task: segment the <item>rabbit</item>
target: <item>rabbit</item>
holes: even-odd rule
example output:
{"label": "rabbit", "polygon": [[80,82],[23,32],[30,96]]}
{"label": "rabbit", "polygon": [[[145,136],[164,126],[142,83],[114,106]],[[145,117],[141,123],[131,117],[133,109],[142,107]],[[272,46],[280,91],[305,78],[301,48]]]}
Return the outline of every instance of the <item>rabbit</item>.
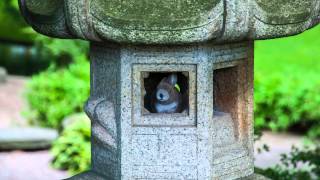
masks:
{"label": "rabbit", "polygon": [[152,103],[153,111],[157,113],[180,113],[182,110],[182,96],[178,89],[176,87],[177,81],[178,79],[177,74],[173,73],[167,77],[163,78],[159,84],[158,84],[156,89],[152,97]]}

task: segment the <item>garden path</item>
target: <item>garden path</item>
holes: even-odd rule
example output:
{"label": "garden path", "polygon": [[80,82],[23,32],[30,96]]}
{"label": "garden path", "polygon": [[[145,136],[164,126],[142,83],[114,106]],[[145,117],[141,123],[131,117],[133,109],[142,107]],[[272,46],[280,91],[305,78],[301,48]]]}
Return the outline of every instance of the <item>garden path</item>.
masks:
{"label": "garden path", "polygon": [[[50,162],[52,158],[50,154],[46,149],[41,151],[20,151],[4,152],[0,152],[0,180],[55,180],[67,178],[68,174],[65,172],[56,170],[50,167]],[[0,129],[15,126],[22,126],[26,125],[26,122],[21,114],[21,110],[22,112],[26,106],[24,101],[23,94],[26,84],[27,78],[23,77],[13,76],[9,76],[5,84],[0,84]]]}
{"label": "garden path", "polygon": [[6,83],[2,84],[0,82],[0,128],[5,128],[11,126],[24,125],[25,121],[21,114],[21,112],[25,106],[25,103],[23,99],[23,91],[26,84],[26,82],[27,78],[19,76],[8,76],[7,81]]}
{"label": "garden path", "polygon": [[301,136],[293,134],[285,133],[277,133],[277,134],[270,132],[264,132],[262,138],[258,141],[255,144],[255,151],[258,147],[262,147],[265,143],[269,146],[270,150],[269,152],[264,152],[260,154],[256,151],[255,152],[255,166],[257,166],[261,168],[265,168],[273,166],[280,162],[281,157],[280,154],[287,153],[291,152],[291,147],[293,146],[300,147],[302,148],[304,144],[304,138]]}

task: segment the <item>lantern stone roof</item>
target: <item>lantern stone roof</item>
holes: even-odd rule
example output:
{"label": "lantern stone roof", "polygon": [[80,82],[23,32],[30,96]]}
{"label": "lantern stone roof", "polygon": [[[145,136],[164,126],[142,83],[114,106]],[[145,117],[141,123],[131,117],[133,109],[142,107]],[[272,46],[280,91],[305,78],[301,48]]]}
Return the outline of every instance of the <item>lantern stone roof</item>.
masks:
{"label": "lantern stone roof", "polygon": [[287,36],[297,34],[316,25],[320,22],[320,1],[316,0],[252,0],[248,1],[230,0],[164,0],[158,1],[140,0],[56,0],[20,0],[20,7],[23,14],[27,21],[38,32],[52,37],[69,38],[78,38],[93,41],[112,41],[122,43],[155,44],[180,44],[206,42],[207,41],[219,43],[245,40],[266,39]]}

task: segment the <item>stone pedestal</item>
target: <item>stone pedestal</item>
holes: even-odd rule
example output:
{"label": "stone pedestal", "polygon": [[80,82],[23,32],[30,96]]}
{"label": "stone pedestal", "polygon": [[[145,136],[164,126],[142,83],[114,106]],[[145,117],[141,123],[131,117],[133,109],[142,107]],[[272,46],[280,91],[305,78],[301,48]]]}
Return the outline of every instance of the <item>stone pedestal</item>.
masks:
{"label": "stone pedestal", "polygon": [[[253,174],[253,146],[252,112],[253,42],[248,42],[223,45],[215,45],[165,46],[123,46],[92,43],[91,48],[91,95],[85,109],[92,121],[92,167],[94,171],[108,179],[121,179],[125,180],[140,179],[223,179],[244,177]],[[173,72],[178,74],[178,82],[181,86],[181,93],[187,92],[186,109],[180,113],[165,114],[161,113],[153,113],[148,109],[146,97],[152,87],[152,82],[157,85],[163,76]]]}

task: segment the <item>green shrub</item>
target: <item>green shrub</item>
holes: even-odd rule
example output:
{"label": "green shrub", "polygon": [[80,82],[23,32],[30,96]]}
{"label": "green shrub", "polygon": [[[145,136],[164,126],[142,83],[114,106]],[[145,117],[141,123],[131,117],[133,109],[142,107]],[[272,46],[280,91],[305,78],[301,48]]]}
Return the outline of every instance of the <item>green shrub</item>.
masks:
{"label": "green shrub", "polygon": [[299,36],[281,39],[264,41],[260,41],[255,44],[255,54],[256,58],[255,69],[255,128],[266,128],[276,130],[287,130],[292,127],[298,127],[304,129],[308,129],[308,135],[312,137],[320,137],[320,74],[320,53],[315,53],[319,51],[320,39],[315,39],[320,33],[320,26]]}
{"label": "green shrub", "polygon": [[79,118],[75,121],[74,121],[64,129],[61,135],[53,144],[51,151],[54,157],[54,159],[52,163],[54,168],[62,169],[64,170],[68,170],[71,174],[75,174],[90,169],[91,154],[90,137],[91,136],[90,131],[90,122],[85,114],[82,116],[76,116]]}
{"label": "green shrub", "polygon": [[37,35],[36,34],[25,22],[19,11],[18,2],[17,0],[4,0],[0,1],[0,23],[0,39],[3,40],[15,41],[20,42],[24,42],[28,43],[32,42]]}
{"label": "green shrub", "polygon": [[70,64],[67,68],[59,69],[52,67],[46,71],[32,77],[32,80],[28,83],[26,95],[29,106],[29,112],[27,112],[27,116],[31,123],[49,127],[60,128],[62,119],[71,114],[84,111],[82,108],[84,103],[89,96],[90,88],[89,77],[90,79],[89,70],[89,63],[84,55],[75,58],[75,63]]}
{"label": "green shrub", "polygon": [[266,169],[256,168],[255,172],[263,175],[274,180],[305,180],[320,179],[320,146],[317,146],[313,148],[307,148],[303,150],[299,149],[295,147],[292,147],[292,151],[288,154],[282,154],[281,162],[274,167],[271,167]]}
{"label": "green shrub", "polygon": [[77,60],[76,58],[80,55],[84,55],[88,54],[88,43],[84,41],[80,40],[73,40],[59,39],[51,38],[40,35],[39,34],[35,40],[35,45],[42,57],[46,57],[52,60],[54,64],[58,67],[63,67]]}

